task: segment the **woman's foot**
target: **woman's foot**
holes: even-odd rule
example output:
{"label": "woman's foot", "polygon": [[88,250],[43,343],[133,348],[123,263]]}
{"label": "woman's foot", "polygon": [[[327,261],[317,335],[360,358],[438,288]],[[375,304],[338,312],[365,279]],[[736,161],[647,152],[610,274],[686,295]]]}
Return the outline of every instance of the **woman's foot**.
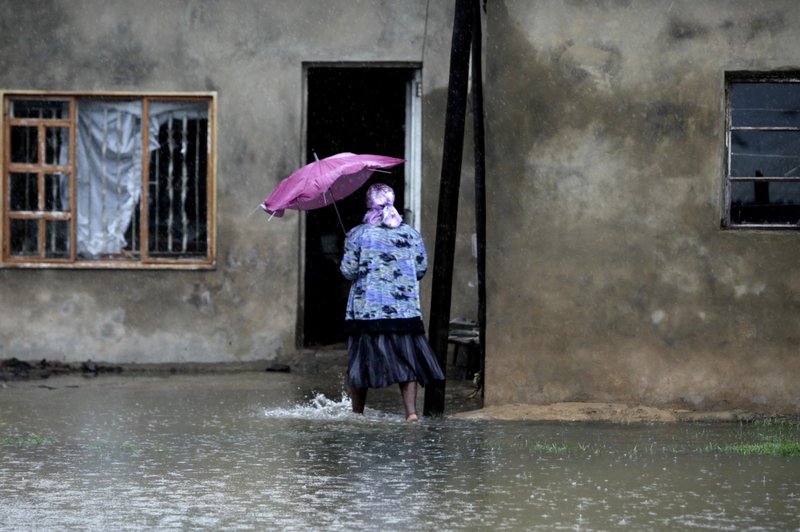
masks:
{"label": "woman's foot", "polygon": [[352,404],[352,411],[357,414],[364,414],[365,403],[367,394],[367,388],[350,388],[350,396]]}
{"label": "woman's foot", "polygon": [[414,422],[419,420],[416,413],[416,396],[417,384],[415,381],[400,382],[399,385],[406,415],[406,421]]}

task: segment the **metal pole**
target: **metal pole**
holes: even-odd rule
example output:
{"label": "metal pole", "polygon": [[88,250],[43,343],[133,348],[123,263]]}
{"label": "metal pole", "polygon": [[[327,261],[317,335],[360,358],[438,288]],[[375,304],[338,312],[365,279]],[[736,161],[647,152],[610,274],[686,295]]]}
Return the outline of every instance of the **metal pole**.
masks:
{"label": "metal pole", "polygon": [[[464,137],[471,37],[472,32],[474,0],[456,0],[452,40],[442,164],[438,207],[434,264],[432,279],[433,283],[429,331],[430,343],[435,352],[442,369],[446,370],[454,253],[459,189]],[[445,381],[436,381],[426,387],[423,414],[427,416],[444,413]]]}
{"label": "metal pole", "polygon": [[480,373],[477,384],[483,397],[484,393],[485,369],[486,295],[485,269],[486,239],[486,198],[485,175],[485,137],[482,74],[482,40],[480,0],[474,0],[472,46],[472,90],[475,170],[475,215],[477,250],[478,313]]}

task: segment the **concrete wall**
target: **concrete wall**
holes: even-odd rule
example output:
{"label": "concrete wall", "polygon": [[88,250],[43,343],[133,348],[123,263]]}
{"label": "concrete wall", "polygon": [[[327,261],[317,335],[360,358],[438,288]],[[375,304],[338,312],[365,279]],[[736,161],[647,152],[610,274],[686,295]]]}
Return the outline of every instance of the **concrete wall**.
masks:
{"label": "concrete wall", "polygon": [[213,271],[0,270],[0,358],[79,360],[93,359],[111,362],[242,361],[279,358],[295,352],[298,305],[300,222],[297,212],[268,222],[260,211],[248,217],[259,201],[303,160],[303,61],[391,61],[424,63],[424,173],[423,184],[424,204],[423,219],[431,253],[440,167],[444,104],[453,9],[449,2],[373,0],[353,1],[284,0],[278,1],[244,0],[213,2],[186,0],[131,2],[124,0],[1,0],[0,11],[0,88],[7,90],[112,91],[216,91],[218,96],[217,165],[217,268]]}
{"label": "concrete wall", "polygon": [[795,1],[564,1],[497,0],[489,3],[486,79],[489,171],[489,307],[486,402],[491,403],[578,400],[623,400],[694,407],[743,406],[772,411],[800,411],[800,280],[798,232],[721,231],[720,227],[724,148],[724,71],[800,68],[800,14]]}
{"label": "concrete wall", "polygon": [[[800,67],[800,14],[793,1],[600,1],[490,0],[485,28],[488,179],[488,280],[487,403],[567,400],[617,400],[696,407],[743,406],[779,411],[799,411],[800,255],[796,232],[721,231],[720,226],[724,146],[724,71]],[[395,61],[423,63],[423,232],[432,255],[454,3],[422,0],[313,0],[209,2],[178,0],[168,2],[0,0],[0,88],[84,91],[216,91],[218,95],[217,198],[217,268],[213,271],[0,270],[0,358],[83,360],[89,358],[111,362],[242,361],[279,358],[295,353],[299,284],[300,217],[296,212],[268,223],[260,213],[247,217],[257,202],[303,160],[303,61]],[[468,126],[457,240],[452,316],[475,317],[471,153]],[[431,288],[424,282],[425,310]]]}

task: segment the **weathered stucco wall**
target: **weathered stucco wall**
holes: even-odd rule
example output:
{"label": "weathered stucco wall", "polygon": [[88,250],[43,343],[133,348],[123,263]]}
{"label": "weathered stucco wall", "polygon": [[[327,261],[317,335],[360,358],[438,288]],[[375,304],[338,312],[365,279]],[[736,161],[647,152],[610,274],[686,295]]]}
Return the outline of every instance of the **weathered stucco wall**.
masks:
{"label": "weathered stucco wall", "polygon": [[[218,96],[217,147],[217,268],[213,271],[0,270],[0,358],[76,360],[94,359],[111,362],[238,361],[272,359],[295,351],[298,302],[300,224],[297,212],[268,222],[261,212],[248,216],[261,199],[300,163],[303,144],[303,61],[393,61],[425,63],[423,74],[425,93],[444,94],[452,19],[451,3],[379,0],[320,2],[316,0],[211,2],[180,0],[168,2],[2,0],[0,10],[0,88],[10,90],[103,91],[216,91]],[[425,108],[423,194],[438,194],[439,150],[433,153],[444,126],[435,97],[430,116]],[[424,202],[425,235],[432,241],[429,225],[435,218],[435,202]]]}
{"label": "weathered stucco wall", "polygon": [[720,230],[724,145],[724,71],[800,68],[800,14],[794,1],[640,1],[566,2],[498,0],[489,3],[487,38],[487,93],[489,179],[487,403],[542,402],[569,400],[624,400],[703,407],[755,406],[768,410],[800,411],[800,296],[798,233]]}
{"label": "weathered stucco wall", "polygon": [[[485,21],[488,190],[488,322],[486,399],[489,404],[592,399],[710,407],[721,405],[800,411],[798,340],[800,336],[800,249],[795,232],[722,231],[720,226],[724,147],[724,71],[800,68],[800,14],[792,1],[564,1],[491,0]],[[209,271],[0,270],[0,358],[79,360],[92,359],[112,362],[241,361],[278,358],[295,351],[298,304],[300,225],[296,212],[268,223],[260,213],[248,216],[257,202],[300,162],[303,143],[303,61],[423,62],[423,232],[432,256],[446,101],[453,2],[377,0],[322,2],[316,0],[211,2],[180,0],[168,2],[0,0],[0,88],[83,91],[216,91],[218,96],[217,147],[217,269]],[[475,318],[471,152],[468,126],[462,181],[452,315]],[[431,285],[423,283],[426,312]]]}

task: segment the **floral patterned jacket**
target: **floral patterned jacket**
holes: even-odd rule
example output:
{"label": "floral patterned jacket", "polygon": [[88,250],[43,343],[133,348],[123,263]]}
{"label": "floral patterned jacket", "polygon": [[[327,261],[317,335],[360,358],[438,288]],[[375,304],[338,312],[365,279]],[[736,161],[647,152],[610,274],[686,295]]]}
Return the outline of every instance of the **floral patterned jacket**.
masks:
{"label": "floral patterned jacket", "polygon": [[345,319],[351,321],[370,320],[372,325],[389,320],[400,320],[422,326],[419,296],[419,281],[425,274],[428,267],[426,251],[420,234],[412,227],[404,223],[396,228],[390,228],[382,225],[362,224],[352,229],[346,237],[344,255],[339,269],[345,278],[352,281],[346,311]]}

